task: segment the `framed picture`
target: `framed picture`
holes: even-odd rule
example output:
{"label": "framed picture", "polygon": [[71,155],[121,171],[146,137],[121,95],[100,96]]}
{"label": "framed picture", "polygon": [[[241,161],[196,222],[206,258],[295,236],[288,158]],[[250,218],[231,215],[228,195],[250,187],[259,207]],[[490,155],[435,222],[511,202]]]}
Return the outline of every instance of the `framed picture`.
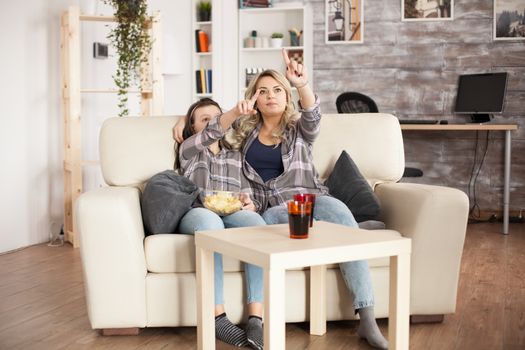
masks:
{"label": "framed picture", "polygon": [[363,8],[364,0],[325,0],[325,42],[328,44],[342,44],[363,43],[363,33],[364,29],[363,12]]}
{"label": "framed picture", "polygon": [[401,0],[401,5],[402,21],[428,21],[451,20],[453,19],[454,0]]}
{"label": "framed picture", "polygon": [[494,0],[493,31],[493,40],[525,40],[525,3],[521,0]]}

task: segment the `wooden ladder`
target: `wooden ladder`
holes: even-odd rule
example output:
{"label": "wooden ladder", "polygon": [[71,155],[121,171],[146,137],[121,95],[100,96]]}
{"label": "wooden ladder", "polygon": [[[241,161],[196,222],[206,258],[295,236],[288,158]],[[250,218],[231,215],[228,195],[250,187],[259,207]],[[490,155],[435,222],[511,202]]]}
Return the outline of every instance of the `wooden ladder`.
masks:
{"label": "wooden ladder", "polygon": [[[83,166],[90,165],[98,165],[99,161],[92,161],[82,160],[81,151],[81,118],[82,114],[81,101],[81,93],[118,93],[118,89],[81,89],[80,26],[82,21],[115,22],[115,18],[111,16],[99,16],[81,15],[78,6],[70,6],[61,16],[61,41],[62,77],[62,109],[64,132],[64,161],[63,165],[64,183],[64,224],[63,229],[66,241],[70,242],[74,247],[79,247],[79,242],[74,223],[74,203],[83,191],[83,181],[82,176]],[[144,83],[142,91],[128,91],[128,93],[141,93],[141,116],[162,115],[164,101],[163,96],[164,92],[161,59],[162,49],[161,22],[160,13],[156,12],[150,19],[149,27],[152,44],[151,52],[148,58],[148,63],[144,64],[141,70],[141,78]]]}

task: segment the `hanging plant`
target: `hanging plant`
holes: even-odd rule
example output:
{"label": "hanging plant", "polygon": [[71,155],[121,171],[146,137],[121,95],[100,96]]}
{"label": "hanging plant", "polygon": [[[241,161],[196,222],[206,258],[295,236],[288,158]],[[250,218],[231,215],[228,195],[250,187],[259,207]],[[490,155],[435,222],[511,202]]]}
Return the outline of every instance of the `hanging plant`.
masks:
{"label": "hanging plant", "polygon": [[118,54],[117,68],[116,73],[113,77],[115,83],[118,89],[119,102],[118,106],[120,110],[119,116],[123,116],[128,115],[129,111],[127,105],[128,100],[127,93],[132,82],[137,82],[141,92],[143,88],[143,83],[140,78],[140,73],[141,65],[148,61],[148,56],[151,49],[151,40],[148,31],[148,23],[150,20],[147,14],[147,5],[146,0],[104,0],[105,3],[111,5],[115,10],[114,14],[117,24],[111,31],[108,36],[111,43],[116,49]]}

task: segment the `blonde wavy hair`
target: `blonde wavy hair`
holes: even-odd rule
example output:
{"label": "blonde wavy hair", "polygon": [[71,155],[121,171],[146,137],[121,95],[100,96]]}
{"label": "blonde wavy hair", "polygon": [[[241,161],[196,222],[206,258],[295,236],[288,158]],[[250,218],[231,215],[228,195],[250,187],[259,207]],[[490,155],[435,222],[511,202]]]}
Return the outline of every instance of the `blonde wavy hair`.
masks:
{"label": "blonde wavy hair", "polygon": [[[278,127],[272,134],[273,137],[281,142],[285,140],[287,130],[294,127],[296,123],[298,114],[292,101],[291,86],[285,76],[276,70],[269,69],[262,72],[255,77],[250,83],[245,93],[245,99],[249,99],[255,94],[259,80],[264,77],[270,77],[276,80],[284,89],[286,93],[286,99],[287,103]],[[243,116],[239,118],[236,124],[234,132],[226,135],[225,134],[227,141],[233,149],[238,150],[242,148],[247,138],[262,120],[262,116],[259,110],[256,114]]]}

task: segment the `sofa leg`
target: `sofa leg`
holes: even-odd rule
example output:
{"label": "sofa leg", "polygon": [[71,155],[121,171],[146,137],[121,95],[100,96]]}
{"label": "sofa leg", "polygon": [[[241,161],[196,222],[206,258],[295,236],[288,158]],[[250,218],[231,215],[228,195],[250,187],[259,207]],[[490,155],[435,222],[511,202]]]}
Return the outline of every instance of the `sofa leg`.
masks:
{"label": "sofa leg", "polygon": [[410,316],[410,322],[411,324],[430,323],[442,323],[444,320],[444,314],[437,314],[435,315],[414,315]]}
{"label": "sofa leg", "polygon": [[138,335],[142,329],[137,327],[132,327],[130,328],[112,328],[100,329],[100,331],[101,335],[106,336],[127,335]]}

